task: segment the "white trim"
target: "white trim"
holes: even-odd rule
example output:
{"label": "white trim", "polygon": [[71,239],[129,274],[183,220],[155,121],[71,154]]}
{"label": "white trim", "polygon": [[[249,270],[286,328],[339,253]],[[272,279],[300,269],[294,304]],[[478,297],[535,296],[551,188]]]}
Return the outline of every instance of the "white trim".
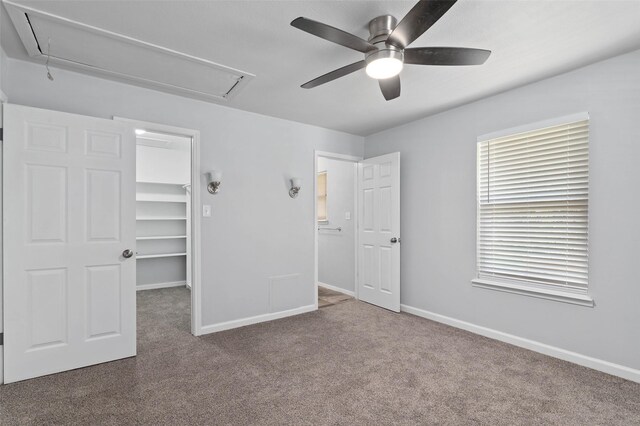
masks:
{"label": "white trim", "polygon": [[318,243],[318,230],[319,222],[317,219],[317,181],[316,177],[318,172],[317,166],[319,157],[353,162],[354,166],[354,211],[352,217],[354,222],[355,258],[354,289],[353,298],[358,299],[357,289],[358,285],[358,229],[359,225],[358,218],[358,192],[357,165],[359,161],[363,160],[363,157],[316,150],[314,152],[313,177],[313,199],[314,206],[313,210],[314,224],[314,279],[315,283],[314,288],[314,297],[316,309],[318,308],[318,286],[319,282],[318,259],[319,254]]}
{"label": "white trim", "polygon": [[8,102],[8,98],[6,94],[1,90],[0,91],[0,102],[6,103]]}
{"label": "white trim", "polygon": [[360,156],[355,156],[346,154],[342,154],[324,151],[319,151],[314,151],[316,157],[323,157],[333,159],[350,161],[355,162],[361,161],[364,158]]}
{"label": "white trim", "polygon": [[177,287],[186,286],[186,282],[184,281],[179,281],[175,282],[154,283],[139,285],[136,286],[136,291],[141,291],[165,288]]}
{"label": "white trim", "polygon": [[482,135],[477,137],[477,142],[481,142],[509,135],[514,135],[526,132],[564,124],[579,121],[589,120],[589,116],[588,112],[581,112],[540,121],[523,125],[500,130]]}
{"label": "white trim", "polygon": [[138,128],[142,128],[148,131],[189,137],[192,139],[191,148],[191,229],[191,265],[192,269],[191,296],[191,331],[193,335],[197,336],[201,334],[202,323],[201,306],[202,295],[201,282],[201,205],[200,201],[202,176],[200,158],[200,132],[196,130],[138,120],[129,119],[121,117],[114,116],[113,120],[128,122]]}
{"label": "white trim", "polygon": [[522,285],[515,283],[490,280],[485,278],[476,278],[471,280],[472,286],[487,289],[506,292],[516,294],[573,304],[589,307],[594,307],[594,299],[585,293],[576,293],[547,288],[535,287],[532,285]]}
{"label": "white trim", "polygon": [[202,335],[241,327],[250,325],[274,320],[297,315],[317,310],[316,304],[315,304],[278,312],[259,315],[251,317],[228,321],[216,324],[202,326],[200,330]]}
{"label": "white trim", "polygon": [[323,288],[341,293],[355,298],[355,291],[352,291],[348,290],[335,286],[321,282],[317,282],[317,286],[319,287],[323,287]]}
{"label": "white trim", "polygon": [[602,360],[553,346],[471,323],[410,306],[402,304],[401,311],[421,317],[490,338],[546,355],[616,376],[629,380],[640,383],[640,370]]}

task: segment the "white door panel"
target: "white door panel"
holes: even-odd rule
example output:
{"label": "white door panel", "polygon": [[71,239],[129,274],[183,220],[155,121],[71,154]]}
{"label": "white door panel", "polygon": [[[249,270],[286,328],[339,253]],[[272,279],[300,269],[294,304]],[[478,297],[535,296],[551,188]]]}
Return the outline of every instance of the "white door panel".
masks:
{"label": "white door panel", "polygon": [[4,374],[7,383],[135,355],[136,348],[135,319],[135,258],[125,259],[121,254],[126,248],[135,251],[135,139],[133,129],[126,123],[13,105],[4,105],[3,171],[4,189]]}
{"label": "white door panel", "polygon": [[[358,297],[362,300],[399,313],[400,306],[400,153],[393,153],[378,157],[367,159],[359,163],[358,171],[359,223],[359,252]],[[394,237],[398,242],[391,242]]]}

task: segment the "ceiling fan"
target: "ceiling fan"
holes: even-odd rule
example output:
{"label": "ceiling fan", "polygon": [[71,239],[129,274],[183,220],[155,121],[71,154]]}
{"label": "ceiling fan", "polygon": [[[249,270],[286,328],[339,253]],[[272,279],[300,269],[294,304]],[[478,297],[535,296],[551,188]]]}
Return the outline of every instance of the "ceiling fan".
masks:
{"label": "ceiling fan", "polygon": [[406,48],[436,22],[455,4],[457,0],[420,0],[398,24],[396,18],[390,15],[379,16],[369,22],[370,37],[366,40],[331,26],[303,17],[296,18],[291,25],[306,32],[351,49],[364,53],[365,59],[337,69],[303,84],[302,88],[309,89],[347,75],[363,68],[370,77],[378,80],[383,95],[387,101],[399,97],[401,89],[399,74],[404,64],[419,65],[439,65],[444,66],[477,65],[483,64],[491,54],[490,50],[455,47],[428,47]]}

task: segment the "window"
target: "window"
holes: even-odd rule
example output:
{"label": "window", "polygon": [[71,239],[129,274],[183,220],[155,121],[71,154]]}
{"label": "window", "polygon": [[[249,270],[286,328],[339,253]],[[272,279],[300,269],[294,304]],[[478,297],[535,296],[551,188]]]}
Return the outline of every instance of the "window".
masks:
{"label": "window", "polygon": [[583,119],[479,141],[478,146],[478,211],[477,278],[474,285],[592,306],[594,301],[587,296],[588,276],[588,157],[589,122],[587,117]]}
{"label": "window", "polygon": [[319,172],[317,176],[317,218],[318,222],[328,222],[327,207],[327,172],[326,171],[322,172]]}

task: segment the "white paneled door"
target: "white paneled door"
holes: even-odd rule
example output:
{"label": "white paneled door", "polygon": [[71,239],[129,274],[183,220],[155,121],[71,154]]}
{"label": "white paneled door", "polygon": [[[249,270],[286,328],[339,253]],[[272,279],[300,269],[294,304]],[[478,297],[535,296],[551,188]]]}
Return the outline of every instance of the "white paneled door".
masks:
{"label": "white paneled door", "polygon": [[4,375],[7,383],[136,355],[135,260],[126,250],[135,251],[135,135],[130,125],[114,121],[7,104],[4,109],[3,175],[4,183]]}
{"label": "white paneled door", "polygon": [[400,153],[397,152],[364,160],[358,164],[358,208],[359,212],[358,265],[358,296],[360,300],[397,312],[400,312]]}

